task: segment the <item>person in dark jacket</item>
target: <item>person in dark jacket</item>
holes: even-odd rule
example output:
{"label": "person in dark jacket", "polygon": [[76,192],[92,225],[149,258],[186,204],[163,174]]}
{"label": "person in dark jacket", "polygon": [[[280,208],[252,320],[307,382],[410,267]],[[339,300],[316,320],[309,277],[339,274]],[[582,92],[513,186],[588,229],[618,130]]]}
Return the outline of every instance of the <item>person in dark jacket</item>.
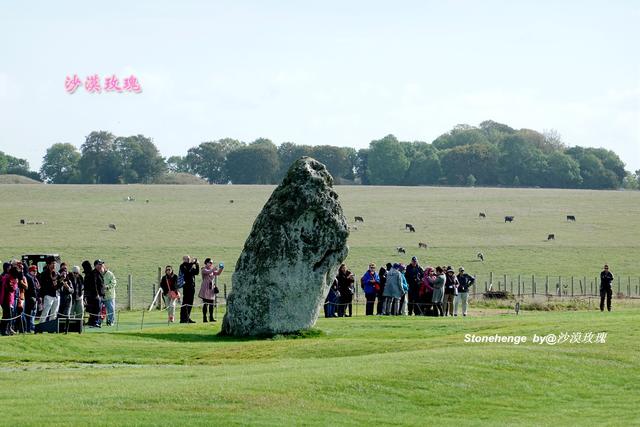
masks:
{"label": "person in dark jacket", "polygon": [[376,297],[380,290],[379,277],[376,271],[376,265],[373,263],[371,263],[368,270],[364,273],[360,280],[361,286],[365,293],[366,303],[366,315],[374,315],[373,310],[375,302]]}
{"label": "person in dark jacket", "polygon": [[29,333],[35,331],[35,319],[37,312],[37,301],[39,296],[40,286],[37,275],[37,267],[33,265],[28,268],[28,273],[26,276],[28,289],[25,292],[25,308],[23,314],[23,318],[25,326],[25,332]]}
{"label": "person in dark jacket", "polygon": [[339,302],[340,298],[340,294],[338,288],[338,281],[335,277],[325,299],[324,308],[325,317],[328,318],[337,317],[336,307]]}
{"label": "person in dark jacket", "polygon": [[87,326],[101,328],[101,318],[100,314],[101,306],[101,299],[104,294],[104,284],[102,274],[104,262],[99,259],[94,261],[94,269],[87,272],[87,267],[91,268],[87,260],[82,264],[85,269],[84,288],[87,303],[86,308],[89,314]]}
{"label": "person in dark jacket", "polygon": [[58,275],[59,304],[58,316],[64,318],[70,317],[73,301],[73,285],[71,281],[66,263],[62,263]]}
{"label": "person in dark jacket", "polygon": [[51,257],[46,260],[46,265],[40,275],[39,280],[41,287],[41,295],[43,299],[43,309],[41,314],[40,323],[57,318],[58,308],[59,308],[58,287],[58,274],[56,270],[55,258]]}
{"label": "person in dark jacket", "polygon": [[176,303],[180,296],[177,286],[178,276],[174,272],[172,266],[167,265],[165,269],[165,274],[162,278],[160,284],[167,308],[168,312],[168,321],[172,323],[175,321],[175,313]]}
{"label": "person in dark jacket", "polygon": [[607,306],[607,310],[611,312],[612,288],[612,283],[614,279],[613,274],[609,271],[609,266],[605,264],[604,269],[600,274],[601,283],[600,286],[600,310],[604,311],[605,296],[606,298]]}
{"label": "person in dark jacket", "polygon": [[376,314],[379,315],[385,315],[385,305],[386,303],[384,295],[384,290],[386,285],[387,273],[391,269],[392,265],[391,263],[387,263],[385,269],[385,266],[381,266],[378,274],[380,281],[380,290],[378,293],[377,298],[378,298]]}
{"label": "person in dark jacket", "polygon": [[458,284],[454,269],[449,266],[446,271],[446,277],[444,293],[444,316],[453,316],[453,302],[457,293]]}
{"label": "person in dark jacket", "polygon": [[454,303],[454,316],[457,316],[459,302],[463,303],[462,304],[462,315],[465,316],[467,315],[468,303],[468,297],[469,287],[475,283],[475,278],[464,271],[464,267],[459,267],[459,274],[456,276],[458,281],[458,294],[455,298]]}
{"label": "person in dark jacket", "polygon": [[180,266],[180,272],[184,279],[182,304],[180,314],[180,323],[197,323],[190,318],[190,317],[195,295],[195,277],[199,275],[200,269],[197,258],[192,260],[187,254],[183,258],[183,262]]}
{"label": "person in dark jacket", "polygon": [[413,256],[410,264],[406,268],[405,277],[408,284],[408,314],[409,316],[413,314],[418,315],[424,315],[422,308],[419,303],[419,293],[424,271],[419,265],[418,262],[417,257]]}
{"label": "person in dark jacket", "polygon": [[344,317],[347,311],[348,312],[347,316],[352,317],[352,304],[353,296],[355,292],[355,288],[354,284],[355,280],[353,273],[348,270],[347,269],[345,264],[341,264],[339,268],[337,277],[336,278],[338,282],[338,289],[340,297],[338,308],[338,317]]}
{"label": "person in dark jacket", "polygon": [[71,312],[71,316],[78,319],[83,319],[84,315],[84,280],[80,273],[80,267],[74,266],[71,273],[70,278],[73,284],[72,307]]}

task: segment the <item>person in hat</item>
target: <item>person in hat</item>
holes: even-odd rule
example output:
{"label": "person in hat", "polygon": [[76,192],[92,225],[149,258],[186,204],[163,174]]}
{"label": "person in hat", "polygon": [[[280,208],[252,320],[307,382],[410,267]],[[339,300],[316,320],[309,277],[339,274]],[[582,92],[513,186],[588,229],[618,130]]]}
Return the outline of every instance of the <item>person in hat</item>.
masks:
{"label": "person in hat", "polygon": [[408,284],[408,314],[409,316],[413,314],[418,315],[423,315],[423,311],[419,301],[419,296],[420,288],[424,272],[423,268],[418,263],[417,257],[413,256],[410,263],[406,268],[404,275]]}
{"label": "person in hat", "polygon": [[441,266],[437,266],[435,270],[436,276],[434,281],[432,285],[433,289],[433,293],[432,302],[436,310],[436,316],[444,316],[443,304],[444,294],[444,288],[446,281],[446,276],[444,270]]}
{"label": "person in hat", "polygon": [[612,273],[611,273],[607,264],[605,264],[603,270],[600,274],[601,283],[600,286],[600,310],[604,311],[605,296],[606,297],[607,309],[609,311],[611,311],[612,289],[612,284],[614,277]]}
{"label": "person in hat", "polygon": [[467,315],[468,303],[468,295],[469,287],[475,283],[475,278],[469,274],[465,273],[464,267],[460,267],[458,275],[456,277],[458,281],[458,294],[455,298],[454,303],[454,316],[457,316],[458,310],[458,306],[461,301],[462,304],[462,315],[465,316]]}

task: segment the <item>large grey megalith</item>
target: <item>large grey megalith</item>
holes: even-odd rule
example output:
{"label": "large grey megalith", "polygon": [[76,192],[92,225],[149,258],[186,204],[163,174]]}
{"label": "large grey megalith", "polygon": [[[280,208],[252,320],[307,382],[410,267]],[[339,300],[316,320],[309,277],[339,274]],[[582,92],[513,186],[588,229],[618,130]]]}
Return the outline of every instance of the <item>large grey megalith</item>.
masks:
{"label": "large grey megalith", "polygon": [[323,164],[309,157],[303,157],[293,163],[281,184],[276,188],[256,219],[239,258],[232,279],[232,288],[227,301],[227,311],[223,319],[222,334],[236,336],[272,335],[299,331],[313,326],[317,320],[322,304],[340,264],[347,256],[348,227],[336,193],[333,189],[333,179]]}

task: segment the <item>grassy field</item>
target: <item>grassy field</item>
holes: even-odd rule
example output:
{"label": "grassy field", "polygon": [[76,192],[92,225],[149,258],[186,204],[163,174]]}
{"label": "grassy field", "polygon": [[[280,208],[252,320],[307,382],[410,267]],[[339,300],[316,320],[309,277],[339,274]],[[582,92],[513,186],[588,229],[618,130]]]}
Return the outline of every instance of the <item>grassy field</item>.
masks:
{"label": "grassy field", "polygon": [[[613,272],[621,278],[621,289],[626,295],[630,276],[632,295],[640,283],[640,273],[637,262],[640,256],[640,192],[528,189],[336,186],[345,214],[351,223],[356,215],[365,217],[364,225],[359,222],[349,238],[350,253],[346,264],[356,272],[362,273],[369,262],[409,261],[416,254],[423,265],[464,265],[468,272],[478,275],[480,286],[489,281],[489,273],[494,272],[494,288],[498,281],[517,284],[517,275],[530,290],[531,275],[535,275],[539,292],[548,274],[551,289],[561,276],[565,285],[573,275],[577,292],[579,279],[592,283],[606,261],[610,264]],[[183,254],[224,261],[231,273],[255,218],[273,190],[272,186],[102,186],[0,185],[0,197],[4,202],[0,216],[1,260],[29,252],[57,252],[74,265],[85,259],[105,258],[122,283],[128,274],[133,274],[136,305],[151,299],[151,284],[157,281],[157,268],[169,264],[178,265]],[[19,219],[47,222],[43,225],[19,225]],[[405,222],[415,225],[416,234],[404,230]],[[514,223],[504,223],[504,215],[515,215]],[[398,256],[396,246],[406,247],[406,255]],[[576,215],[577,222],[566,222],[566,215]],[[486,255],[483,263],[475,257],[479,251]],[[418,242],[428,243],[429,249],[418,249]],[[555,233],[556,241],[546,241],[549,233]],[[135,202],[124,201],[129,194],[135,196]],[[115,233],[106,226],[111,223],[117,224]],[[487,219],[479,219],[478,212],[486,212]],[[230,274],[221,278],[230,285]]]}
{"label": "grassy field", "polygon": [[[517,316],[498,310],[475,311],[467,318],[358,317],[339,319],[320,319],[315,329],[299,337],[281,337],[259,341],[216,337],[219,324],[174,325],[107,333],[103,331],[78,335],[19,336],[0,340],[0,398],[3,403],[2,425],[329,425],[636,425],[640,422],[637,380],[640,375],[640,312],[622,308],[611,313],[589,311],[544,313],[528,312]],[[605,343],[560,343],[553,345],[532,343],[533,337],[564,333],[607,332]],[[465,343],[466,334],[481,336],[527,336],[527,343]],[[122,322],[136,324],[141,313],[124,312]],[[163,314],[154,312],[152,322],[162,322]]]}
{"label": "grassy field", "polygon": [[[468,318],[368,317],[360,315],[349,319],[319,319],[315,329],[296,336],[258,340],[218,338],[219,324],[167,325],[165,312],[147,313],[141,329],[142,311],[121,311],[118,328],[91,330],[81,335],[31,335],[0,338],[0,377],[1,425],[372,425],[640,425],[637,408],[640,403],[635,378],[640,377],[640,314],[634,301],[615,301],[613,313],[599,313],[590,301],[557,302],[560,312],[525,311],[516,317],[509,302],[483,302],[474,305]],[[618,276],[633,276],[633,287],[639,279],[640,193],[523,189],[336,187],[349,222],[357,215],[365,218],[350,235],[348,265],[359,274],[369,262],[408,261],[415,253],[423,264],[463,265],[483,283],[492,271],[496,280],[550,276],[595,277],[607,261]],[[79,264],[82,259],[105,258],[120,280],[132,273],[137,305],[148,304],[159,265],[177,264],[184,253],[225,262],[231,273],[253,221],[274,187],[260,186],[66,186],[0,185],[3,208],[0,215],[0,260],[25,253],[58,252],[70,263]],[[535,335],[607,332],[606,343],[564,343],[553,345],[532,343]],[[528,337],[522,344],[464,342],[467,334]],[[19,219],[47,222],[42,225],[20,225]],[[405,222],[415,225],[417,233],[404,231]],[[408,252],[400,258],[394,248],[404,246]],[[514,223],[504,224],[504,215],[515,215]],[[576,223],[567,223],[565,215],[576,215]],[[430,248],[418,250],[419,241],[427,242]],[[480,250],[486,257],[482,263],[475,256]],[[556,234],[556,241],[546,241],[548,233]],[[231,282],[227,272],[221,282]],[[523,306],[533,309],[537,301]],[[137,200],[124,201],[129,194]]]}

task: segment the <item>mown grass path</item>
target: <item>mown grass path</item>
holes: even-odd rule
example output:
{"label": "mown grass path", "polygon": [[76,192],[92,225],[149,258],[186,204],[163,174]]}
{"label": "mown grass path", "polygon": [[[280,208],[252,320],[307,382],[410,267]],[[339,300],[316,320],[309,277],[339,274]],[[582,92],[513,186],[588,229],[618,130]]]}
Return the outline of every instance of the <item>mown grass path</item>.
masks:
{"label": "mown grass path", "polygon": [[[286,337],[258,340],[218,338],[219,324],[176,325],[72,335],[20,336],[0,339],[0,393],[4,425],[77,425],[81,424],[152,425],[231,425],[241,424],[298,425],[631,425],[640,423],[638,383],[640,376],[640,313],[631,307],[608,313],[596,311],[560,312],[525,312],[518,316],[499,310],[465,318],[358,317],[339,319],[320,319],[315,329],[302,338]],[[533,344],[533,336],[564,333],[607,332],[606,343]],[[465,344],[465,334],[526,336],[529,341],[518,345],[503,343]],[[135,324],[140,313],[123,314],[120,322]],[[163,313],[153,313],[149,321],[162,322]]]}

